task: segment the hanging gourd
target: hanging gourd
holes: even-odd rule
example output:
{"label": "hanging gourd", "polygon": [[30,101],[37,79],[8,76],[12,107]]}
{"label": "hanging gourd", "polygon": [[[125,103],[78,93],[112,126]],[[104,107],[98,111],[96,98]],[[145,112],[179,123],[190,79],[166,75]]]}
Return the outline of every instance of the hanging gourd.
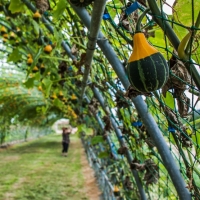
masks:
{"label": "hanging gourd", "polygon": [[85,7],[92,3],[94,0],[69,0],[70,2],[76,6],[81,7]]}
{"label": "hanging gourd", "polygon": [[39,21],[39,20],[42,16],[41,15],[37,10],[33,15],[33,19],[37,21],[38,23]]}
{"label": "hanging gourd", "polygon": [[48,54],[50,54],[53,49],[51,45],[46,45],[44,48],[44,52]]}
{"label": "hanging gourd", "polygon": [[133,51],[129,59],[127,67],[127,75],[132,87],[136,90],[142,93],[151,92],[155,91],[159,89],[164,85],[167,80],[169,76],[169,68],[167,63],[165,59],[159,51],[149,44],[144,35],[141,31],[140,29],[140,25],[143,18],[149,10],[150,9],[146,9],[143,13],[138,19],[138,20],[135,33],[133,37],[133,45],[134,43]]}
{"label": "hanging gourd", "polygon": [[120,196],[120,191],[118,186],[116,185],[114,185],[114,187],[113,192],[116,197]]}
{"label": "hanging gourd", "polygon": [[3,26],[0,28],[0,32],[3,36],[3,34],[7,33],[7,29]]}

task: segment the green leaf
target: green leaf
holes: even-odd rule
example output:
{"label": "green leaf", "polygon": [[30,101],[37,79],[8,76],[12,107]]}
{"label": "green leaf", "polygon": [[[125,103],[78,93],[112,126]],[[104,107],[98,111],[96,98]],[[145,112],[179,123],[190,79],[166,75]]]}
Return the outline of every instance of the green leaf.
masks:
{"label": "green leaf", "polygon": [[197,158],[200,158],[200,148],[198,147],[200,144],[200,134],[195,134],[197,135],[192,135],[192,140],[196,145],[195,146],[196,150],[196,154]]}
{"label": "green leaf", "polygon": [[63,102],[56,98],[55,100],[54,98],[54,102],[53,102],[55,106],[59,108],[60,109],[64,108],[63,107]]}
{"label": "green leaf", "polygon": [[18,61],[22,58],[22,54],[20,53],[18,49],[14,49],[12,53],[9,55],[8,60],[9,61],[17,62]]}
{"label": "green leaf", "polygon": [[11,12],[12,13],[16,13],[24,11],[24,6],[23,2],[20,1],[22,0],[11,0],[10,2],[9,9]]}
{"label": "green leaf", "polygon": [[42,47],[40,48],[39,48],[37,53],[34,57],[34,59],[32,64],[33,68],[37,63],[39,58],[43,51],[43,47]]}
{"label": "green leaf", "polygon": [[[78,126],[78,131],[77,132],[78,134],[82,132],[83,132],[87,135],[92,135],[93,134],[93,130],[92,129],[87,127],[86,124],[82,124]],[[79,134],[79,136],[80,136],[80,135]]]}
{"label": "green leaf", "polygon": [[103,142],[104,140],[102,136],[96,136],[92,138],[91,143],[93,145]]}
{"label": "green leaf", "polygon": [[28,78],[24,84],[27,88],[31,88],[35,86],[34,85],[35,78],[34,77],[32,78]]}
{"label": "green leaf", "polygon": [[67,1],[65,0],[60,0],[57,5],[56,10],[54,10],[52,14],[54,19],[56,20],[59,19],[59,18],[63,13],[67,5]]}
{"label": "green leaf", "polygon": [[98,158],[105,158],[109,157],[109,152],[105,151],[104,152],[100,152],[98,155]]}
{"label": "green leaf", "polygon": [[40,28],[39,24],[35,21],[33,19],[32,22],[35,35],[38,36],[39,36]]}
{"label": "green leaf", "polygon": [[45,88],[45,96],[48,97],[50,93],[51,87],[53,83],[49,78],[46,78],[42,80],[42,82]]}
{"label": "green leaf", "polygon": [[173,110],[175,109],[175,102],[173,96],[170,92],[167,91],[166,95],[166,99],[162,94],[162,98],[165,104]]}
{"label": "green leaf", "polygon": [[40,80],[41,76],[40,72],[36,72],[38,73],[35,73],[35,80]]}

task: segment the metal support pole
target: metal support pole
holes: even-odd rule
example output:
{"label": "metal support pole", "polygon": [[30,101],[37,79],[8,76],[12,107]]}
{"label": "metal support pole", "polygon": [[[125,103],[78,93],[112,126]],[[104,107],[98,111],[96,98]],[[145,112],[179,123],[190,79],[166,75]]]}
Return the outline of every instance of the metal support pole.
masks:
{"label": "metal support pole", "polygon": [[[139,115],[140,115],[143,122],[154,142],[163,161],[164,165],[168,172],[176,190],[181,200],[182,199],[187,200],[191,200],[191,195],[187,188],[186,189],[186,184],[174,159],[160,130],[159,129],[157,124],[150,113],[149,112],[146,104],[142,98],[141,96],[137,96],[137,97],[132,99],[132,100]],[[128,79],[123,66],[113,49],[107,40],[102,40],[100,39],[105,37],[103,35],[100,31],[99,34],[98,38],[100,38],[97,43],[108,60],[112,66],[122,83],[125,89],[129,89],[130,83]],[[82,21],[87,28],[89,28],[91,19],[86,9],[73,6],[73,7],[75,11]]]}
{"label": "metal support pole", "polygon": [[[144,190],[139,176],[137,171],[132,169],[131,170],[133,175],[135,179],[136,183],[137,186],[140,194],[140,196],[142,200],[147,200],[146,195]],[[118,126],[115,121],[113,117],[111,115],[110,117],[111,123],[117,136],[119,142],[122,147],[126,147],[126,144],[121,131],[118,127]],[[107,113],[109,112],[109,110],[106,106],[104,102],[103,96],[100,93],[96,87],[92,86],[91,88],[95,96],[99,102],[104,111]],[[133,160],[133,158],[130,151],[127,148],[126,154],[127,155],[125,155],[129,164],[131,164]]]}
{"label": "metal support pole", "polygon": [[99,1],[95,1],[94,4],[92,14],[91,22],[89,30],[88,40],[87,47],[85,63],[84,73],[82,83],[82,87],[81,96],[80,98],[82,102],[83,95],[84,95],[87,84],[88,79],[92,62],[93,56],[95,49],[100,26],[102,18],[105,9],[106,1],[108,0],[103,0]]}
{"label": "metal support pole", "polygon": [[61,44],[63,48],[69,57],[73,60],[77,60],[75,56],[71,53],[71,51],[69,47],[64,40],[63,40]]}

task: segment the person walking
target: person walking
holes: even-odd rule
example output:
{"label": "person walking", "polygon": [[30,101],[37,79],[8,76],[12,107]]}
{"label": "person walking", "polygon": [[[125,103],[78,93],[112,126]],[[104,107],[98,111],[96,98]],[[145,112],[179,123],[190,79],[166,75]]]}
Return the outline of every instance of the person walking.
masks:
{"label": "person walking", "polygon": [[69,127],[65,128],[67,127],[63,127],[62,130],[63,130],[62,135],[62,144],[63,148],[62,151],[62,155],[66,157],[67,155],[68,150],[70,141],[70,137],[69,136],[71,132],[71,129]]}

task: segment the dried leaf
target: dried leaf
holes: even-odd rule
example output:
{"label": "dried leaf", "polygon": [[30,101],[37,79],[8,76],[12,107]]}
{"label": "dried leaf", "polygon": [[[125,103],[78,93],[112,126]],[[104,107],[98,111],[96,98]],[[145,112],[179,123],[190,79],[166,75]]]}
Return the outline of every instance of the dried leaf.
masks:
{"label": "dried leaf", "polygon": [[121,155],[125,155],[127,151],[127,147],[123,146],[124,147],[120,147],[117,151],[117,153]]}
{"label": "dried leaf", "polygon": [[[190,76],[187,71],[187,70],[182,62],[178,60],[176,60],[176,64],[171,68],[172,75],[171,73],[170,76],[168,80],[164,86],[163,86],[162,90],[162,94],[166,97],[166,92],[170,89],[179,90],[183,90],[183,92],[186,88],[186,83],[191,84],[190,77]],[[171,62],[173,61],[169,61]],[[174,64],[174,60],[173,62]]]}
{"label": "dried leaf", "polygon": [[153,183],[157,183],[157,182],[159,178],[159,168],[154,162],[152,159],[149,159],[145,161],[145,167],[146,171],[144,177],[144,181],[146,181],[146,185],[153,184]]}
{"label": "dried leaf", "polygon": [[153,96],[152,95],[151,93],[143,93],[136,90],[131,86],[130,85],[126,92],[125,97],[131,98],[130,99],[135,97],[139,95],[149,96]]}
{"label": "dried leaf", "polygon": [[175,127],[174,124],[177,125],[175,124],[179,124],[179,121],[176,115],[170,108],[166,107],[164,107],[164,111],[168,121],[168,125],[171,127]]}
{"label": "dried leaf", "polygon": [[74,44],[71,49],[71,53],[74,55],[76,55],[78,51],[78,47],[77,49],[76,44]]}
{"label": "dried leaf", "polygon": [[140,164],[137,162],[132,161],[131,166],[130,164],[131,168],[131,169],[136,170],[142,171],[145,170],[145,164]]}
{"label": "dried leaf", "polygon": [[105,115],[103,118],[103,120],[105,124],[104,130],[106,131],[110,131],[112,128],[111,122],[109,117]]}
{"label": "dried leaf", "polygon": [[46,11],[50,9],[50,7],[49,0],[35,0],[36,8],[41,12],[39,13],[44,13]]}
{"label": "dried leaf", "polygon": [[129,176],[126,176],[124,182],[124,187],[128,190],[132,190],[133,188],[133,186]]}
{"label": "dried leaf", "polygon": [[190,102],[190,99],[186,96],[182,90],[180,90],[176,91],[178,90],[175,91],[177,95],[177,100],[178,110],[179,112],[181,117],[186,117],[188,114]]}

